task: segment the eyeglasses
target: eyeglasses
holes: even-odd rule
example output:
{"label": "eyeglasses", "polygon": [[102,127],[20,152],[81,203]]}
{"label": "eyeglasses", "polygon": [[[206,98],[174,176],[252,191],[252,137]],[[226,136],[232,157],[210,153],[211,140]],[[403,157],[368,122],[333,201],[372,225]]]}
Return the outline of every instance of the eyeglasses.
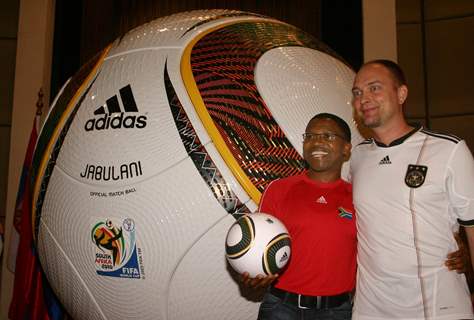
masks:
{"label": "eyeglasses", "polygon": [[303,141],[307,142],[308,141],[313,141],[319,139],[329,142],[335,141],[337,137],[338,138],[345,139],[345,138],[339,135],[334,133],[327,132],[325,133],[306,133],[302,134],[303,140]]}

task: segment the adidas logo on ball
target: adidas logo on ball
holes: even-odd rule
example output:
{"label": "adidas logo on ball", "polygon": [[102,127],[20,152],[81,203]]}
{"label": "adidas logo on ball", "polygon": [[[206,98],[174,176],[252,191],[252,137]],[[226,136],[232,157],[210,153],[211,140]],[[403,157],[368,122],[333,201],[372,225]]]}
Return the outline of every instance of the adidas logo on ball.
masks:
{"label": "adidas logo on ball", "polygon": [[121,101],[125,112],[121,111],[117,95],[113,96],[107,100],[105,105],[107,108],[108,113],[107,114],[103,105],[94,111],[94,116],[103,115],[99,117],[87,120],[84,127],[86,131],[101,130],[113,129],[130,128],[143,129],[147,124],[147,117],[144,115],[128,115],[131,113],[136,113],[139,111],[130,85],[127,85],[119,90]]}
{"label": "adidas logo on ball", "polygon": [[289,254],[286,252],[284,252],[282,256],[279,261],[281,262],[279,263],[282,263],[288,260],[289,258]]}

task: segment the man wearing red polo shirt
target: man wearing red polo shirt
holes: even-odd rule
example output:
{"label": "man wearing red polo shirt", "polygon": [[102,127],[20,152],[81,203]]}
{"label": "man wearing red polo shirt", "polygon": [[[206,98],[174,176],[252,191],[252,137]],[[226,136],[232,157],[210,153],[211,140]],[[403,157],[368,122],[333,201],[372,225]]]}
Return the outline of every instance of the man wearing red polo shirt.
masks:
{"label": "man wearing red polo shirt", "polygon": [[[351,319],[351,294],[355,285],[356,261],[356,230],[354,209],[352,203],[352,189],[350,184],[341,179],[341,170],[343,163],[349,159],[351,150],[351,132],[346,122],[333,114],[323,113],[317,115],[310,120],[303,135],[303,156],[308,165],[308,169],[303,174],[274,181],[267,188],[262,197],[259,210],[273,215],[282,221],[288,229],[292,240],[292,255],[287,268],[265,295],[260,308],[258,319]],[[266,285],[276,279],[276,276],[265,277],[259,285]],[[244,282],[251,286],[256,283],[244,275]]]}

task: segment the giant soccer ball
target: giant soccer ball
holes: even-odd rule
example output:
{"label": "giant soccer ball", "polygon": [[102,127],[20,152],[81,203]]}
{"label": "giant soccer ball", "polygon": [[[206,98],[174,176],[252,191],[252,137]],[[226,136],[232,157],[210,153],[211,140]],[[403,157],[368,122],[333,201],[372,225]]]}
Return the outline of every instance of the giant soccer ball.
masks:
{"label": "giant soccer ball", "polygon": [[64,86],[54,102],[40,135],[34,158],[33,207],[34,235],[41,263],[54,291],[74,319],[151,319],[155,320],[254,319],[259,305],[244,294],[226,262],[224,244],[227,231],[241,213],[255,211],[264,187],[274,179],[302,171],[301,136],[309,119],[318,112],[333,112],[350,122],[354,135],[358,139],[350,105],[353,74],[350,68],[320,42],[295,27],[267,17],[235,11],[213,10],[188,12],[158,19],[133,30],[118,39],[89,62]]}

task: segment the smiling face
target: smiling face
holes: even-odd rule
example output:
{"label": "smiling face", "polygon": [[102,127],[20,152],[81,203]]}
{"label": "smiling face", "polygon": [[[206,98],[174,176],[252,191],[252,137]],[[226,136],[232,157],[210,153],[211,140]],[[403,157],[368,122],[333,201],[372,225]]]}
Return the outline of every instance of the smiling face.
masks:
{"label": "smiling face", "polygon": [[374,129],[385,127],[389,127],[403,122],[403,113],[402,106],[405,101],[407,94],[407,86],[398,84],[394,77],[386,67],[380,64],[372,63],[362,67],[356,76],[352,90],[353,96],[352,104],[357,114],[360,118],[365,126]]}
{"label": "smiling face", "polygon": [[308,164],[308,176],[312,179],[324,182],[334,181],[340,178],[342,164],[349,159],[350,155],[351,145],[344,137],[344,132],[334,120],[326,118],[317,118],[310,121],[307,126],[305,133],[306,137],[303,142],[303,156]]}

